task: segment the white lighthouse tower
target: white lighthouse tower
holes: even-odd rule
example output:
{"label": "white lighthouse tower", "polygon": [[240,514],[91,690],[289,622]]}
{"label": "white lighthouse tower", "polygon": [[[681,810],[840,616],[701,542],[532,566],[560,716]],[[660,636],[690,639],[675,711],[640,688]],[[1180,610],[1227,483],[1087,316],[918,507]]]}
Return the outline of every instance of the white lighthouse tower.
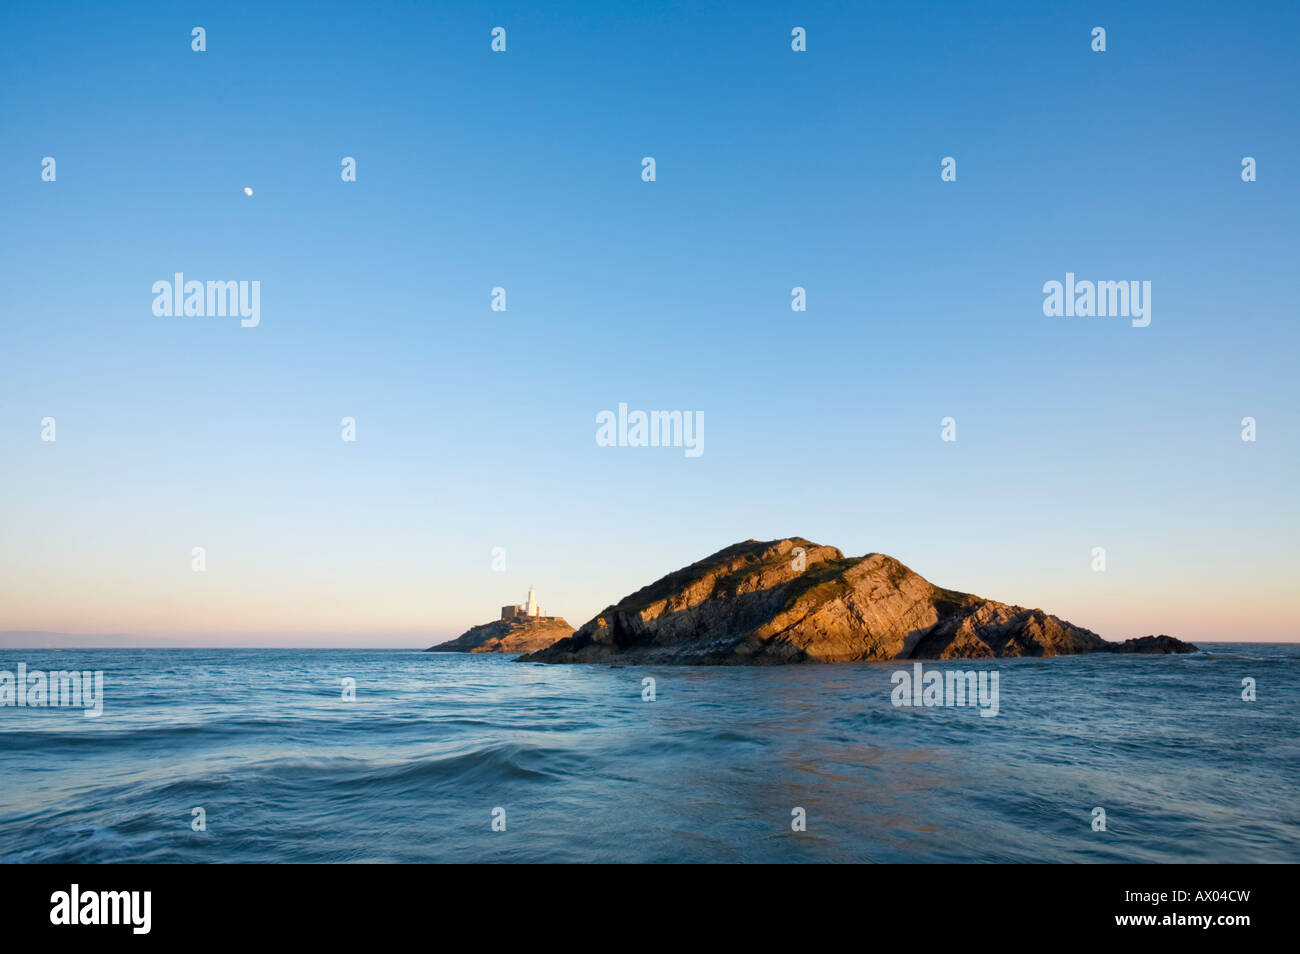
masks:
{"label": "white lighthouse tower", "polygon": [[525,608],[525,614],[529,617],[540,617],[540,607],[537,602],[535,595],[535,587],[530,584],[528,599]]}

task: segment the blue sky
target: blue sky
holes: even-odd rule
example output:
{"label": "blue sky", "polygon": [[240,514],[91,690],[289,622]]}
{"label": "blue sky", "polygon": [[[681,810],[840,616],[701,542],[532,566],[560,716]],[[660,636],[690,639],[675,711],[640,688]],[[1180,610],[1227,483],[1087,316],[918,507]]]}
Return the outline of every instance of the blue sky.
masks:
{"label": "blue sky", "polygon": [[[526,5],[318,4],[269,9],[259,4],[5,7],[0,34],[0,279],[0,628],[348,645],[422,645],[489,618],[536,583],[544,608],[577,624],[650,580],[740,539],[802,535],[856,554],[887,551],[938,584],[1050,611],[1116,639],[1155,631],[1201,639],[1295,639],[1297,191],[1298,7],[1278,2],[1241,10],[1197,4],[894,4]],[[261,323],[154,317],[151,284],[179,270],[192,279],[261,281]],[[1152,323],[1042,316],[1043,282],[1078,277],[1152,282]],[[706,451],[596,446],[595,415],[618,406],[702,411]],[[207,548],[208,572],[191,572],[191,547]],[[1258,182],[1241,182],[1242,156],[1257,158]],[[940,182],[942,157],[957,158],[957,182]],[[807,29],[807,53],[790,50],[791,27]],[[507,52],[490,51],[492,27],[507,28]],[[808,311],[790,311],[793,286],[807,288]],[[356,157],[357,182],[340,180],[341,157]],[[1257,418],[1258,441],[1240,440],[1242,417]],[[1090,50],[1092,27],[1107,28],[1107,52]],[[507,289],[508,311],[489,309],[492,287]],[[207,51],[190,50],[191,27],[207,29]],[[641,157],[656,157],[657,181],[641,181]],[[357,442],[339,439],[344,416],[357,419]],[[41,181],[42,157],[56,157],[57,181]],[[945,416],[957,419],[957,442],[939,440]],[[57,419],[57,442],[40,440],[44,417]],[[1106,572],[1091,571],[1094,546],[1107,549]],[[495,546],[506,548],[506,572],[490,569]]]}

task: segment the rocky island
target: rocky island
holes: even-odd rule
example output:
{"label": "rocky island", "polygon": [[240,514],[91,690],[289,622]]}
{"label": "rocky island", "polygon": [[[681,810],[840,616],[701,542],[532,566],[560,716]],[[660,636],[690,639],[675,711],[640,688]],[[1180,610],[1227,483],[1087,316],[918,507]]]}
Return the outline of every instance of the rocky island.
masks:
{"label": "rocky island", "polygon": [[654,664],[763,664],[998,657],[1037,657],[1100,652],[1187,653],[1196,647],[1169,636],[1147,636],[1117,644],[1039,609],[1029,609],[935,586],[892,557],[878,553],[846,558],[840,550],[796,537],[772,541],[744,541],[667,575],[609,607],[566,638],[519,658],[520,662]]}
{"label": "rocky island", "polygon": [[572,628],[562,617],[543,616],[536,600],[535,589],[531,586],[526,604],[503,606],[498,620],[472,627],[455,639],[430,647],[426,652],[507,653],[527,653],[543,649],[574,632]]}

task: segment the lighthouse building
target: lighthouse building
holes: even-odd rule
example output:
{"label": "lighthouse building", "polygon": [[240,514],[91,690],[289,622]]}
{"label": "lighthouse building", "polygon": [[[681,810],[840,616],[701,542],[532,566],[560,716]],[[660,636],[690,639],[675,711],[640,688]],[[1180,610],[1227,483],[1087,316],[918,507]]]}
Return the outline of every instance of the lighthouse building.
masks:
{"label": "lighthouse building", "polygon": [[530,585],[527,602],[524,604],[503,606],[501,610],[501,620],[515,620],[529,618],[541,618],[541,611],[535,595],[535,587]]}

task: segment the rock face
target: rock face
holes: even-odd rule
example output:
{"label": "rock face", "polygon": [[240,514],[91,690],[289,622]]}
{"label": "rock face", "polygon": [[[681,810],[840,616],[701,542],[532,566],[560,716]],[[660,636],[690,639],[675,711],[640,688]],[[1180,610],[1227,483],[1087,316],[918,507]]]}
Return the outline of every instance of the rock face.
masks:
{"label": "rock face", "polygon": [[564,619],[557,617],[543,617],[514,620],[498,620],[473,627],[457,638],[431,647],[425,651],[483,653],[527,653],[546,648],[575,631]]}
{"label": "rock face", "polygon": [[1136,638],[1131,638],[1120,644],[1111,644],[1113,651],[1123,653],[1150,653],[1154,654],[1185,653],[1195,651],[1195,647],[1178,639],[1163,635],[1152,635]]}
{"label": "rock face", "polygon": [[1093,652],[1193,652],[1195,647],[1167,636],[1149,637],[1117,644],[1038,609],[1026,609],[935,586],[883,553],[847,559],[839,550],[797,537],[774,541],[738,543],[664,577],[609,607],[570,636],[518,660],[554,663],[754,664],[911,659],[1047,656]]}

